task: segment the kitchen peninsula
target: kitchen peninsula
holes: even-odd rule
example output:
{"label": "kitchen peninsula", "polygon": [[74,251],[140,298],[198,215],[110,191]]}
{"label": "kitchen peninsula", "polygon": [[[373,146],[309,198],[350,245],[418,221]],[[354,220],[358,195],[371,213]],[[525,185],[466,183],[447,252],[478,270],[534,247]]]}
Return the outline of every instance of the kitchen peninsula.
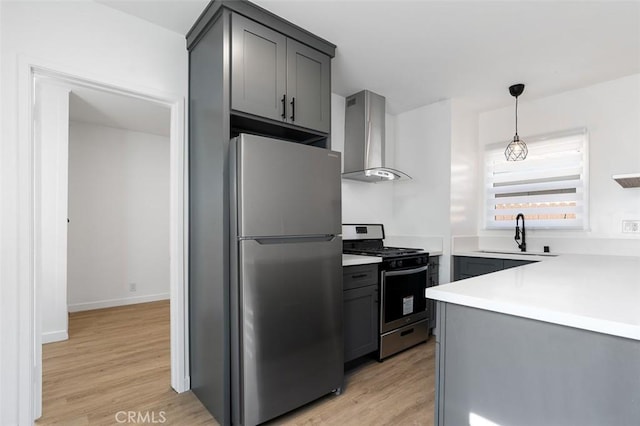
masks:
{"label": "kitchen peninsula", "polygon": [[436,392],[435,425],[459,424],[536,425],[542,424],[623,425],[636,424],[640,416],[640,268],[640,257],[577,255],[565,254],[527,265],[427,289],[427,297],[438,300],[438,318],[436,334]]}

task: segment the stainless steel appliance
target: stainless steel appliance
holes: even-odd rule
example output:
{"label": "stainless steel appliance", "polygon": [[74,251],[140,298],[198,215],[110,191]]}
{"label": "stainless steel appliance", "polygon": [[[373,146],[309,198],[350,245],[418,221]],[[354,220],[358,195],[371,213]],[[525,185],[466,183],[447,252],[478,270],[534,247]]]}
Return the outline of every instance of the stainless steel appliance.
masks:
{"label": "stainless steel appliance", "polygon": [[344,156],[344,169],[343,178],[369,182],[375,182],[412,179],[408,175],[400,171],[387,167],[385,163],[385,105],[386,101],[384,97],[367,90],[363,90],[346,98]]}
{"label": "stainless steel appliance", "polygon": [[383,246],[384,228],[382,224],[344,224],[343,229],[343,251],[347,253],[383,257],[380,266],[380,335],[379,356],[380,360],[422,342],[427,340],[429,333],[429,307],[425,295],[428,281],[427,277],[429,254],[420,249],[409,248],[387,247]]}
{"label": "stainless steel appliance", "polygon": [[324,149],[251,135],[243,134],[231,141],[231,158],[230,165],[232,181],[231,202],[232,255],[231,300],[231,370],[233,423],[247,425],[262,423],[333,391],[339,392],[343,381],[342,268],[340,154]]}

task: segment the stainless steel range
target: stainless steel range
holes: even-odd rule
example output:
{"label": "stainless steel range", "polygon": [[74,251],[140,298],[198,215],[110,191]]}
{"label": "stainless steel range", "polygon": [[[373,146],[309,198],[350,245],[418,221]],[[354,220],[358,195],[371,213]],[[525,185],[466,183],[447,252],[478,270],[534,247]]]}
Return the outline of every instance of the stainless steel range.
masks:
{"label": "stainless steel range", "polygon": [[343,253],[381,257],[380,270],[380,318],[379,327],[380,339],[378,359],[382,359],[427,340],[429,332],[428,323],[428,305],[425,296],[429,258],[429,254],[420,249],[410,248],[388,247],[383,245],[384,229],[383,224],[343,224]]}

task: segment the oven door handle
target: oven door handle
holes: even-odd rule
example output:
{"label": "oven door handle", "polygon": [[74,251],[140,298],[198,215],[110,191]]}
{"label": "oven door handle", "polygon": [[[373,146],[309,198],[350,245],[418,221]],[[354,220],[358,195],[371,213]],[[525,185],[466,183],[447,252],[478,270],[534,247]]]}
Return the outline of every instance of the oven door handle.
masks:
{"label": "oven door handle", "polygon": [[384,275],[389,277],[394,276],[408,275],[425,271],[429,270],[428,269],[429,265],[425,265],[425,266],[413,269],[404,270],[392,271],[384,271]]}

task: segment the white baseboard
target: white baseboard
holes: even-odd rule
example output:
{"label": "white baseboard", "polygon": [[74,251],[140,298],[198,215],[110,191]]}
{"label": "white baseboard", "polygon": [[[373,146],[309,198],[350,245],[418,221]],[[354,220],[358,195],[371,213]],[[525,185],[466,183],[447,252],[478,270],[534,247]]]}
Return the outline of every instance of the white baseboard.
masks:
{"label": "white baseboard", "polygon": [[43,332],[41,337],[42,343],[43,344],[61,341],[68,340],[68,334],[67,330],[58,330],[60,331]]}
{"label": "white baseboard", "polygon": [[72,304],[68,305],[68,312],[76,312],[90,310],[113,307],[150,302],[169,299],[170,297],[169,293],[160,293],[162,294],[157,294],[116,299],[103,300],[99,301],[82,303]]}

